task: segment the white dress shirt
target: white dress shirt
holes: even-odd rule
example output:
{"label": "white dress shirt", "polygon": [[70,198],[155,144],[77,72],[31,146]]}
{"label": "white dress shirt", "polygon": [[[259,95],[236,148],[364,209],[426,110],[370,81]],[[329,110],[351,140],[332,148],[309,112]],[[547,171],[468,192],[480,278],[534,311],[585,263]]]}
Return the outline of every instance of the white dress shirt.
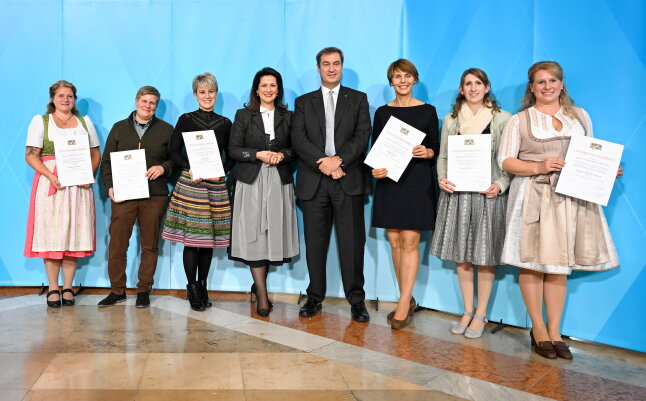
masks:
{"label": "white dress shirt", "polygon": [[270,140],[274,140],[275,136],[274,125],[274,113],[275,109],[273,110],[269,110],[264,107],[260,107],[259,111],[260,111],[262,117],[265,133],[265,134],[270,135]]}
{"label": "white dress shirt", "polygon": [[336,88],[330,89],[326,88],[328,87],[322,86],[321,89],[323,97],[324,109],[325,110],[326,109],[328,100],[328,93],[333,90],[334,108],[336,111],[336,106],[338,102],[338,96],[340,88],[340,84],[335,87]]}

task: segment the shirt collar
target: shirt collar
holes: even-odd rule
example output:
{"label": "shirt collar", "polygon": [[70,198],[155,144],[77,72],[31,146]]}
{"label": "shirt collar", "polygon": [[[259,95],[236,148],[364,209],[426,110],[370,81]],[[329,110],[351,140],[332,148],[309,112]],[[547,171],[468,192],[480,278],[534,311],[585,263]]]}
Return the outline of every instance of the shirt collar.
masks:
{"label": "shirt collar", "polygon": [[136,119],[136,111],[133,111],[131,114],[131,118],[134,124],[135,124],[143,128],[146,128],[151,125],[151,124],[155,119],[156,118],[153,114],[153,116],[147,123],[143,124],[139,123]]}
{"label": "shirt collar", "polygon": [[338,95],[339,91],[341,85],[340,84],[335,87],[336,88],[330,89],[324,86],[321,86],[323,96],[328,96],[328,94],[331,90],[332,91]]}

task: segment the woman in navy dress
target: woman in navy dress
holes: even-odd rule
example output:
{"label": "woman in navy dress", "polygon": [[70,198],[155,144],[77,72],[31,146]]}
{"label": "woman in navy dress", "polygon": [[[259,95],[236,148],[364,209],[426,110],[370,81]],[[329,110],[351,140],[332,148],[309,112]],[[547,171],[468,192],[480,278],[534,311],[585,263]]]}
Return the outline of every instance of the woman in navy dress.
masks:
{"label": "woman in navy dress", "polygon": [[396,310],[387,315],[393,329],[401,329],[409,323],[417,305],[412,295],[419,265],[419,244],[422,230],[434,230],[435,216],[435,184],[432,169],[436,155],[439,149],[438,132],[438,120],[435,107],[414,98],[412,94],[413,88],[418,81],[418,72],[413,63],[404,59],[398,59],[390,65],[387,72],[388,81],[395,91],[395,99],[375,111],[373,127],[373,145],[390,118],[394,117],[427,134],[421,144],[415,146],[412,152],[413,158],[397,182],[390,179],[386,168],[377,168],[372,170],[372,175],[378,180],[375,189],[372,226],[386,229],[389,242],[391,246],[393,262],[400,292],[400,298]]}

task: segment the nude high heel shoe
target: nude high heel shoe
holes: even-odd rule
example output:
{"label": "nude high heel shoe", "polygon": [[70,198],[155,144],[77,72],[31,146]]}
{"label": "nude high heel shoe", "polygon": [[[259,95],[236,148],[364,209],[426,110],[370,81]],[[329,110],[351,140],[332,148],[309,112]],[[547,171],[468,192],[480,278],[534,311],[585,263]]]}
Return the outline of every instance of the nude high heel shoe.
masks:
{"label": "nude high heel shoe", "polygon": [[466,338],[473,339],[481,337],[485,328],[485,326],[488,321],[488,320],[487,316],[481,316],[474,314],[473,319],[477,319],[483,321],[484,324],[482,329],[480,330],[474,330],[467,327],[465,331],[464,335]]}

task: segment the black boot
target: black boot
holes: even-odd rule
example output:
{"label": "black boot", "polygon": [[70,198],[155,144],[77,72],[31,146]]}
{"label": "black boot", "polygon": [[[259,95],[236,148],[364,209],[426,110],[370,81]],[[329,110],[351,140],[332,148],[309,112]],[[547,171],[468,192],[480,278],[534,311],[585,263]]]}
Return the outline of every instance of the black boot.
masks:
{"label": "black boot", "polygon": [[202,303],[206,309],[207,308],[212,307],[212,303],[209,299],[207,287],[206,283],[206,279],[205,279],[198,281],[198,283],[200,287],[201,297]]}
{"label": "black boot", "polygon": [[199,282],[198,284],[197,282],[192,284],[187,284],[187,297],[189,301],[191,308],[196,311],[204,311],[206,306],[202,303],[202,299]]}

